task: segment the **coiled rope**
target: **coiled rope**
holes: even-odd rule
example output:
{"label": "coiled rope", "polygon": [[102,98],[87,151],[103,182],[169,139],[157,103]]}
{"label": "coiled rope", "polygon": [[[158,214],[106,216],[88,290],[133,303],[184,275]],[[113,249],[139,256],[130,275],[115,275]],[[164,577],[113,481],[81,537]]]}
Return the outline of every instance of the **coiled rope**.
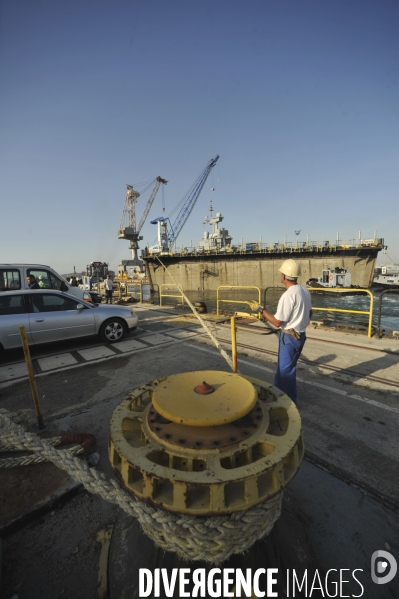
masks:
{"label": "coiled rope", "polygon": [[[63,435],[55,437],[43,439],[43,442],[53,446],[75,443],[79,444],[65,450],[72,456],[78,455],[82,453],[95,445],[96,441],[94,435],[82,434],[77,435]],[[43,456],[33,454],[17,457],[9,457],[0,459],[0,469],[7,468],[12,468],[18,466],[26,466],[45,462],[49,460]],[[15,424],[19,424],[23,425],[26,431],[32,425],[33,421],[32,410],[20,410],[19,412],[12,414],[12,420]],[[15,447],[4,439],[0,439],[0,452],[10,452],[15,451]],[[0,414],[11,415],[7,410],[0,409]]]}
{"label": "coiled rope", "polygon": [[245,551],[256,541],[269,533],[281,512],[282,493],[259,505],[246,510],[223,516],[201,517],[183,514],[176,514],[154,507],[147,503],[139,501],[120,486],[116,480],[107,481],[103,473],[89,468],[87,464],[66,450],[59,450],[34,434],[24,431],[21,424],[27,424],[20,414],[13,414],[5,410],[0,410],[0,441],[2,445],[15,450],[29,450],[67,472],[70,477],[84,486],[86,490],[101,497],[105,500],[117,505],[127,514],[138,519],[144,532],[162,549],[177,553],[180,558],[187,560],[202,560],[217,563],[223,562],[233,554]]}

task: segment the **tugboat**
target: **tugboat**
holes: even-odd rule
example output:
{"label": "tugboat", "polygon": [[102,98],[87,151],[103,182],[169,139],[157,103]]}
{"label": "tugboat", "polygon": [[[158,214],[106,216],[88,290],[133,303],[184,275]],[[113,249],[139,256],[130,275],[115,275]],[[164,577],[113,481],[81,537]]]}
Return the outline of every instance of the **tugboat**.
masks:
{"label": "tugboat", "polygon": [[391,265],[380,266],[375,269],[374,274],[372,285],[373,287],[383,289],[399,289],[399,264],[389,264]]}
{"label": "tugboat", "polygon": [[322,277],[309,279],[306,283],[307,287],[312,288],[312,293],[321,294],[327,293],[325,290],[333,291],[338,293],[343,296],[356,294],[349,289],[359,289],[359,286],[353,286],[351,283],[351,275],[348,270],[349,269],[336,267],[334,268],[327,268],[322,271]]}
{"label": "tugboat", "polygon": [[[384,258],[384,262],[375,268],[372,283],[372,288],[383,289],[399,289],[399,264],[394,263],[392,259],[387,253],[386,248],[383,251]],[[387,257],[391,261],[387,264]]]}

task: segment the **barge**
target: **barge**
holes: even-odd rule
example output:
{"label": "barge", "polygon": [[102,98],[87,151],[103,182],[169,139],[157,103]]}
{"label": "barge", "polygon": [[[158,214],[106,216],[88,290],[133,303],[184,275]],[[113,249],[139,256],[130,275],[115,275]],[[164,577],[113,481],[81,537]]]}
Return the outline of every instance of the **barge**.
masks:
{"label": "barge", "polygon": [[254,286],[262,289],[278,285],[280,281],[279,267],[282,261],[291,257],[300,262],[302,269],[301,281],[317,278],[322,270],[344,269],[351,273],[353,287],[369,288],[372,283],[374,270],[378,253],[385,248],[383,238],[324,241],[288,242],[264,243],[256,242],[234,245],[227,229],[217,227],[224,217],[219,213],[212,217],[212,206],[210,218],[206,217],[204,222],[212,226],[212,233],[205,232],[203,238],[197,247],[191,248],[169,249],[165,243],[167,238],[166,222],[158,221],[158,245],[152,248],[145,248],[142,254],[146,275],[152,285],[167,285],[172,283],[170,273],[175,281],[186,291],[216,291],[219,286]]}

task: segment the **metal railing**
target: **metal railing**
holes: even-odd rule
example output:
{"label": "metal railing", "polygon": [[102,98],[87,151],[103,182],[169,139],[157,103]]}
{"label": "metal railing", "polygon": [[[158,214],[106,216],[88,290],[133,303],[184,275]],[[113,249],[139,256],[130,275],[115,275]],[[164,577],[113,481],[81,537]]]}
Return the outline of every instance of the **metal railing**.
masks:
{"label": "metal railing", "polygon": [[[158,305],[163,306],[163,302],[162,301],[164,297],[169,297],[180,298],[182,305],[184,305],[184,300],[183,289],[181,285],[175,284],[169,283],[171,284],[161,284],[160,287],[159,296],[160,304]],[[164,287],[168,288],[172,287],[176,287],[181,290],[181,294],[180,295],[168,294],[163,293],[163,289]]]}
{"label": "metal railing", "polygon": [[340,238],[333,241],[327,240],[314,240],[308,239],[305,241],[296,240],[295,242],[280,241],[269,243],[257,242],[246,242],[242,241],[240,244],[223,247],[218,247],[206,248],[195,246],[183,246],[164,252],[169,255],[181,256],[190,255],[205,255],[210,254],[214,255],[230,253],[239,254],[243,254],[260,253],[264,254],[277,253],[291,253],[314,252],[318,253],[327,252],[334,252],[338,250],[345,250],[349,249],[354,250],[364,249],[369,247],[382,249],[384,246],[384,238],[358,239],[342,239]]}
{"label": "metal railing", "polygon": [[394,293],[399,294],[399,289],[387,289],[383,291],[382,291],[379,298],[378,312],[377,325],[376,329],[377,333],[377,335],[380,339],[383,335],[382,336],[381,320],[381,316],[386,316],[395,317],[399,318],[399,314],[395,313],[392,313],[382,312],[382,304],[383,296],[388,293]]}
{"label": "metal railing", "polygon": [[[362,314],[369,315],[369,320],[367,337],[371,337],[372,327],[372,322],[374,299],[372,292],[368,290],[364,289],[343,288],[339,288],[339,293],[344,292],[357,293],[361,293],[368,294],[370,298],[370,307],[369,311],[359,310],[353,310],[338,308],[312,307],[312,311],[321,311],[336,312],[345,313]],[[329,293],[333,293],[337,296],[337,288],[323,288],[323,292]],[[309,287],[308,290],[311,291],[320,291],[320,288],[313,288]]]}
{"label": "metal railing", "polygon": [[[261,289],[255,286],[219,286],[217,289],[217,301],[216,312],[218,317],[219,315],[219,303],[223,302],[228,303],[246,303],[246,301],[244,300],[240,300],[236,299],[232,300],[224,299],[219,299],[219,290],[222,289],[230,289],[228,290],[237,289],[254,289],[258,291],[258,303],[260,303],[261,297]],[[260,315],[257,316],[260,317]]]}
{"label": "metal railing", "polygon": [[268,290],[273,290],[271,289],[280,290],[282,293],[286,291],[285,287],[279,286],[272,286],[265,288],[265,289],[263,297],[263,305],[267,310],[267,294]]}

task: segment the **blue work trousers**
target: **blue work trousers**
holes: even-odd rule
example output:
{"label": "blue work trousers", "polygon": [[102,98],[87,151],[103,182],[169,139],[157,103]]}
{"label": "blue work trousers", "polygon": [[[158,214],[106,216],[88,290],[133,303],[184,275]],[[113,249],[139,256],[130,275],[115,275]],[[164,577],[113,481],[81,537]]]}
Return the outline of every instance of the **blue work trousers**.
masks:
{"label": "blue work trousers", "polygon": [[278,361],[274,381],[274,385],[288,395],[296,405],[297,401],[296,366],[306,340],[306,333],[300,333],[300,339],[296,340],[292,335],[281,331],[279,338]]}

